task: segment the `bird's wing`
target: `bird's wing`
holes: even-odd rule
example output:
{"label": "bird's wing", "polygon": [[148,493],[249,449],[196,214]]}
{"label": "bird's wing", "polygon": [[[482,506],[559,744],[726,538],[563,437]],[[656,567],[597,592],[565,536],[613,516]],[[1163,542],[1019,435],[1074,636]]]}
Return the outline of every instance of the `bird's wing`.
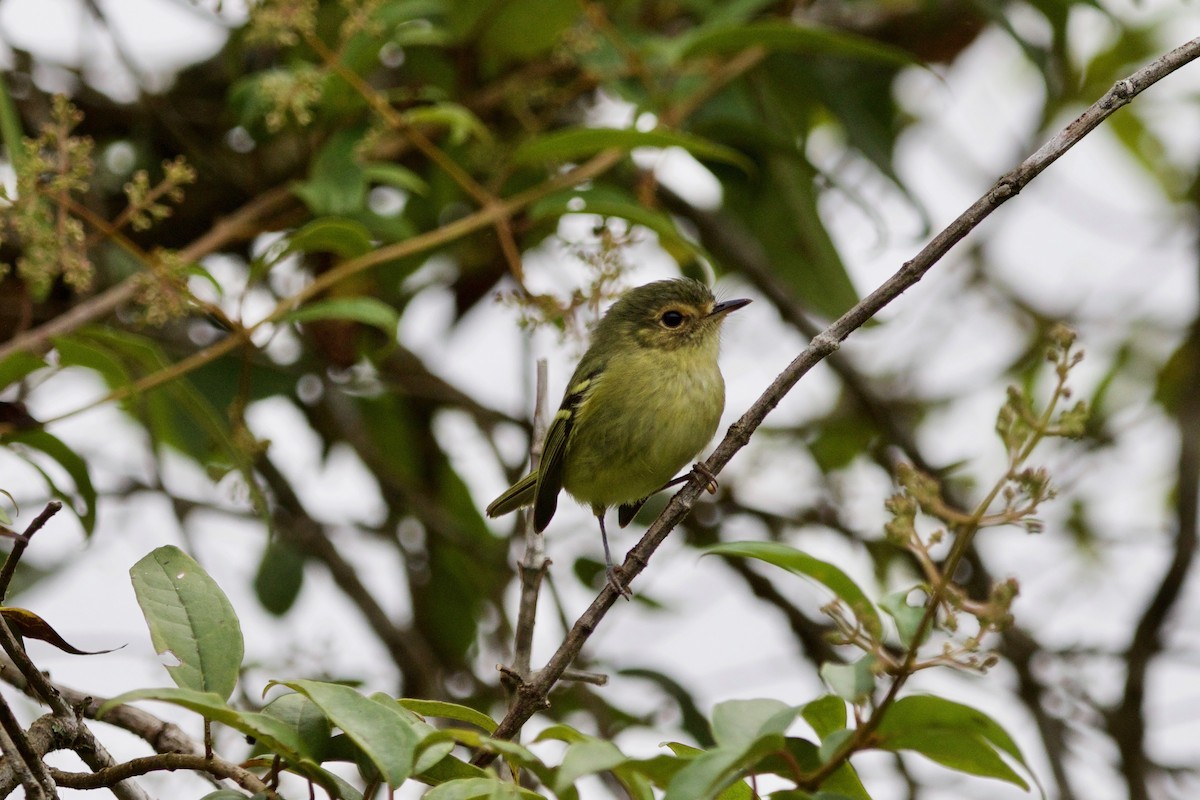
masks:
{"label": "bird's wing", "polygon": [[580,408],[595,389],[598,383],[600,371],[598,370],[573,381],[566,394],[548,430],[537,475],[534,504],[534,526],[536,531],[543,531],[555,513],[559,494],[562,488],[563,474],[568,443]]}

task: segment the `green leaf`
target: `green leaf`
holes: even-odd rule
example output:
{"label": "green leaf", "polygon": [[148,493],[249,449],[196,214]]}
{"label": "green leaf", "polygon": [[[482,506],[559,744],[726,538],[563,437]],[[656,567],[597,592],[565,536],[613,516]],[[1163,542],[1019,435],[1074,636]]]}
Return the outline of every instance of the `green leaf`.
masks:
{"label": "green leaf", "polygon": [[279,720],[293,732],[304,754],[319,762],[327,759],[332,733],[332,729],[327,717],[309,698],[300,693],[290,692],[275,698],[262,709],[262,713]]}
{"label": "green leaf", "polygon": [[423,796],[425,800],[474,800],[479,797],[488,800],[544,800],[543,796],[509,782],[493,777],[469,778],[449,781],[433,788]]}
{"label": "green leaf", "polygon": [[252,737],[269,750],[296,764],[304,761],[303,744],[292,727],[271,715],[258,712],[245,712],[229,707],[223,698],[214,693],[178,688],[161,687],[140,689],[124,693],[108,700],[97,711],[97,719],[101,718],[116,706],[139,700],[149,700],[169,703],[192,711],[211,721],[220,723]]}
{"label": "green leaf", "polygon": [[[738,779],[767,755],[782,748],[785,740],[781,735],[773,734],[758,739],[744,747],[719,747],[703,752],[682,768],[671,780],[667,787],[663,800],[712,800],[745,797],[733,786]],[[731,788],[734,794],[725,795]]]}
{"label": "green leaf", "polygon": [[322,217],[308,223],[289,236],[287,246],[283,253],[302,252],[306,253],[319,252],[333,253],[344,258],[354,258],[370,252],[374,247],[374,242],[370,232],[365,225],[357,221],[340,217]]}
{"label": "green leaf", "polygon": [[918,752],[936,762],[961,772],[1003,780],[1028,790],[1029,784],[1000,757],[1001,752],[1011,758],[1032,775],[1017,745],[1004,729],[989,716],[974,708],[935,696],[917,695],[900,699],[888,707],[876,732],[876,745],[882,749],[896,751],[906,749]]}
{"label": "green leaf", "polygon": [[460,146],[472,138],[487,142],[491,137],[487,128],[477,116],[464,106],[454,103],[445,102],[428,105],[416,106],[402,113],[402,117],[407,124],[413,126],[435,126],[448,128],[450,144]]}
{"label": "green leaf", "polygon": [[801,715],[812,728],[819,738],[823,740],[833,733],[845,729],[848,723],[845,701],[842,697],[835,695],[826,695],[804,705],[801,709]]}
{"label": "green leaf", "polygon": [[358,795],[342,791],[345,782],[333,774],[325,770],[305,753],[305,743],[298,736],[295,728],[267,713],[240,711],[229,707],[222,698],[215,694],[176,688],[150,688],[128,692],[106,701],[97,711],[97,718],[101,718],[114,707],[137,700],[149,700],[165,702],[196,712],[208,720],[222,724],[253,738],[259,745],[282,758],[292,770],[321,786],[333,796],[341,796],[351,800]]}
{"label": "green leaf", "polygon": [[820,669],[821,676],[834,692],[838,696],[854,704],[860,704],[874,692],[875,678],[872,668],[875,662],[874,656],[868,655],[851,664],[837,664],[830,662],[823,664]]}
{"label": "green leaf", "polygon": [[774,699],[730,700],[719,704],[713,709],[712,724],[713,737],[719,746],[737,746],[752,743],[763,736],[783,734],[800,711],[796,708]]}
{"label": "green leaf", "polygon": [[[729,701],[720,704],[714,709],[712,723],[713,735],[719,746],[700,753],[679,771],[668,784],[664,800],[737,800],[750,796],[737,786],[738,779],[766,756],[783,748],[785,741],[783,734],[800,710],[774,699]],[[677,753],[685,752],[672,746]]]}
{"label": "green leaf", "polygon": [[363,175],[370,183],[390,186],[417,195],[426,195],[430,192],[428,183],[413,171],[398,164],[387,162],[374,162],[363,165]]}
{"label": "green leaf", "polygon": [[45,360],[31,353],[23,351],[17,351],[0,362],[0,390],[22,379],[36,370],[47,366]]}
{"label": "green leaf", "polygon": [[357,155],[364,133],[361,128],[350,128],[335,132],[322,147],[313,161],[308,180],[294,183],[291,191],[304,202],[315,216],[346,215],[361,211],[365,208],[367,181]]}
{"label": "green leaf", "polygon": [[496,729],[497,723],[489,716],[472,708],[449,702],[406,698],[396,700],[400,705],[409,710],[422,716],[449,719],[474,725],[490,734]]}
{"label": "green leaf", "polygon": [[681,40],[678,52],[680,58],[725,54],[753,47],[761,47],[770,51],[817,55],[831,55],[876,61],[902,66],[920,64],[918,60],[904,50],[884,44],[876,40],[831,28],[771,20],[741,24],[714,26],[700,29]]}
{"label": "green leaf", "polygon": [[[254,510],[268,530],[273,524],[273,518],[254,471],[254,452],[233,436],[227,416],[217,410],[207,396],[199,391],[188,375],[123,401],[122,407],[144,425],[157,446],[167,445],[175,448],[207,469],[226,469],[232,464],[241,475]],[[82,366],[99,372],[112,389],[126,388],[134,379],[159,373],[173,364],[160,345],[148,337],[104,326],[91,326],[54,340],[62,363]],[[237,370],[232,380],[226,372],[225,386],[244,377],[244,364],[231,360],[227,366]]]}
{"label": "green leaf", "polygon": [[843,601],[872,634],[879,635],[882,631],[882,623],[877,611],[866,595],[840,568],[784,544],[775,542],[746,542],[723,543],[705,549],[705,554],[753,558],[785,569],[795,574],[810,578],[824,585]]}
{"label": "green leaf", "polygon": [[231,604],[222,590],[193,559],[177,547],[166,546],[155,549],[131,568],[130,573],[138,602],[146,619],[156,653],[172,655],[179,663],[165,667],[179,688],[214,694],[223,699],[229,698],[235,688],[244,652],[243,638],[237,617]]}
{"label": "green leaf", "polygon": [[[908,604],[908,597],[916,586],[886,594],[879,602],[879,608],[889,615],[895,622],[902,645],[907,648],[911,647],[925,614],[925,606],[913,606]],[[927,626],[922,638],[922,642],[928,637],[931,626]]]}
{"label": "green leaf", "polygon": [[611,770],[627,762],[628,758],[612,742],[589,737],[569,746],[557,771],[552,788],[556,794],[561,795],[568,791],[581,777]]}
{"label": "green leaf", "polygon": [[391,339],[395,338],[399,323],[399,314],[396,309],[384,302],[373,297],[357,296],[321,300],[308,304],[281,317],[280,321],[301,323],[327,319],[350,320],[373,326],[383,331]]}
{"label": "green leaf", "polygon": [[333,724],[340,728],[368,757],[392,787],[400,786],[412,773],[420,737],[412,724],[399,707],[367,697],[350,687],[340,684],[306,680],[281,682],[281,684],[305,695],[317,705]]}
{"label": "green leaf", "polygon": [[574,0],[511,0],[490,4],[477,38],[479,52],[493,70],[510,62],[530,60],[551,50],[581,14],[581,6]]}
{"label": "green leaf", "polygon": [[[76,486],[72,495],[58,487],[49,474],[33,461],[26,459],[44,478],[52,493],[77,515],[87,535],[91,535],[95,528],[97,495],[90,479],[86,462],[59,439],[45,431],[32,430],[13,433],[3,438],[9,443],[18,443],[41,452],[59,464]],[[82,511],[77,503],[82,503]]]}
{"label": "green leaf", "polygon": [[305,559],[303,554],[277,536],[272,536],[265,550],[254,579],[254,589],[261,605],[270,613],[279,616],[285,614],[293,605],[303,585]]}
{"label": "green leaf", "polygon": [[517,163],[531,164],[549,161],[569,161],[581,159],[611,148],[628,151],[641,147],[680,147],[698,159],[726,163],[749,173],[755,169],[753,163],[742,154],[731,148],[691,134],[667,130],[641,131],[634,129],[592,128],[573,128],[544,134],[528,140],[519,146],[513,154],[513,160]]}

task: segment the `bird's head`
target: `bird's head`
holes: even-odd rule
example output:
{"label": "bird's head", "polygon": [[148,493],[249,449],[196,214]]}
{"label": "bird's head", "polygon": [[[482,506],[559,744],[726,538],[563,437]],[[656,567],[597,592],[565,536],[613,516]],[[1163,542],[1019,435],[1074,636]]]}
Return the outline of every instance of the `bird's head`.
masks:
{"label": "bird's head", "polygon": [[640,347],[668,350],[690,347],[715,346],[719,339],[719,329],[727,314],[750,303],[749,298],[718,302],[709,288],[698,281],[690,279],[675,279],[655,282],[628,290],[609,310],[596,331],[593,341],[602,341],[607,338],[617,341],[635,340]]}

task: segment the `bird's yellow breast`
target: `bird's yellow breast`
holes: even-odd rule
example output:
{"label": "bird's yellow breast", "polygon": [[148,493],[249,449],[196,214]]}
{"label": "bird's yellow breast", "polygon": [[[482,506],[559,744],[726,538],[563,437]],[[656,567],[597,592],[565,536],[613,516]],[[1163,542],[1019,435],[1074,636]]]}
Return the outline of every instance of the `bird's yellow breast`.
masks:
{"label": "bird's yellow breast", "polygon": [[647,497],[676,475],[714,436],[724,405],[724,384],[717,362],[717,340],[672,350],[641,348],[614,356],[596,380],[595,387],[577,409],[565,456],[563,487],[578,500],[594,506],[618,505]]}

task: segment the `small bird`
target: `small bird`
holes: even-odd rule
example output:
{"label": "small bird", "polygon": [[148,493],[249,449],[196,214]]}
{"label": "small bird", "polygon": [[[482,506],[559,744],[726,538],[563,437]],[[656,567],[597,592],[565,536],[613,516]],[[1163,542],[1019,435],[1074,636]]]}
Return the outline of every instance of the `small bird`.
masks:
{"label": "small bird", "polygon": [[[603,316],[594,331],[591,344],[576,369],[546,435],[540,465],[496,498],[485,511],[492,518],[532,504],[535,530],[544,531],[556,510],[560,489],[591,508],[599,522],[604,548],[608,581],[617,592],[628,598],[629,591],[618,578],[610,553],[604,521],[606,508],[619,505],[619,525],[625,527],[651,494],[687,479],[673,476],[712,439],[724,407],[724,381],[718,366],[719,330],[727,314],[748,304],[748,298],[717,302],[709,287],[693,279],[656,281],[627,291]],[[710,474],[697,463],[695,469],[714,483]]]}

